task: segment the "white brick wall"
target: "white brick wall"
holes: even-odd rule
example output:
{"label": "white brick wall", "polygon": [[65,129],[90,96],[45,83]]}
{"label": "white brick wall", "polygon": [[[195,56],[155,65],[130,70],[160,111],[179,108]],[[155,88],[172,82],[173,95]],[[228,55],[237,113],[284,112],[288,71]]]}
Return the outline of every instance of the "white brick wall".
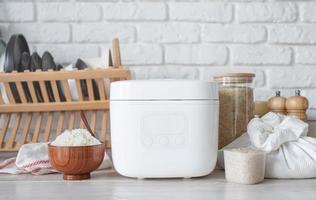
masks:
{"label": "white brick wall", "polygon": [[229,22],[232,20],[233,14],[233,5],[231,4],[214,2],[208,3],[203,3],[181,2],[177,2],[175,3],[169,3],[169,12],[170,20],[185,21],[208,22]]}
{"label": "white brick wall", "polygon": [[231,60],[233,64],[238,65],[288,65],[290,64],[292,59],[291,52],[292,52],[290,48],[288,47],[273,46],[259,45],[239,45],[231,47]]}
{"label": "white brick wall", "polygon": [[232,24],[234,25],[229,24],[225,25],[221,24],[205,24],[203,27],[202,37],[202,41],[207,42],[240,43],[255,43],[264,42],[266,39],[266,29],[264,26],[260,25],[250,25]]}
{"label": "white brick wall", "polygon": [[273,94],[275,89],[281,89],[284,95],[291,95],[295,89],[300,88],[303,94],[311,98],[311,108],[316,109],[316,41],[316,1],[306,0],[170,0],[79,0],[26,0],[0,0],[0,36],[7,40],[12,33],[21,32],[26,36],[32,48],[40,53],[46,50],[52,51],[57,61],[63,63],[73,62],[77,57],[97,57],[104,56],[104,50],[109,47],[113,37],[120,37],[122,44],[122,58],[125,65],[131,66],[133,77],[140,79],[155,78],[181,78],[211,80],[214,73],[225,72],[252,72],[256,74],[255,87],[255,95],[257,99],[265,99]]}
{"label": "white brick wall", "polygon": [[165,45],[165,63],[170,64],[181,64],[190,65],[194,64],[217,65],[223,65],[226,63],[228,54],[227,51],[226,47],[221,45],[197,44],[190,45],[186,44],[173,44],[171,45]]}
{"label": "white brick wall", "polygon": [[239,22],[292,22],[296,20],[297,16],[297,12],[296,5],[293,3],[288,3],[282,2],[284,3],[271,2],[267,3],[263,2],[265,3],[257,3],[239,4],[237,5],[236,14],[237,18]]}
{"label": "white brick wall", "polygon": [[51,3],[43,2],[44,3],[39,3],[37,6],[37,13],[39,21],[49,22],[58,21],[68,22],[91,21],[99,21],[101,18],[101,8],[99,5],[91,3],[77,3],[75,4],[67,2],[65,3],[61,3],[55,2]]}

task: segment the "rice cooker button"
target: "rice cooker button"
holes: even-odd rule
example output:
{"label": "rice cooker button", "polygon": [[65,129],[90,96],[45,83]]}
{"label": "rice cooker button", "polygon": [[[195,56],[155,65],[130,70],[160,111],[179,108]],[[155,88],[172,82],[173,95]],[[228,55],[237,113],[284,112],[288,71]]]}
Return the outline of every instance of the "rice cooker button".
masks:
{"label": "rice cooker button", "polygon": [[159,142],[161,145],[165,145],[165,146],[169,144],[169,140],[168,137],[162,136],[161,138],[160,136]]}
{"label": "rice cooker button", "polygon": [[175,138],[175,141],[174,141],[176,145],[180,146],[184,144],[185,142],[185,137],[183,136],[179,136]]}
{"label": "rice cooker button", "polygon": [[145,137],[142,142],[144,146],[150,147],[153,143],[153,140],[149,137]]}

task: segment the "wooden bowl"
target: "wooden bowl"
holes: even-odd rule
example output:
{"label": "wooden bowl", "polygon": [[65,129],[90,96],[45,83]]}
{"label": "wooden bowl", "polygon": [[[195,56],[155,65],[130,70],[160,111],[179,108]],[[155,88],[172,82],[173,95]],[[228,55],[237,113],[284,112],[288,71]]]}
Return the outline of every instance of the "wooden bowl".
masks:
{"label": "wooden bowl", "polygon": [[57,170],[63,173],[63,180],[81,180],[90,178],[90,173],[98,168],[104,159],[105,146],[102,142],[102,144],[90,146],[71,146],[67,147],[63,146],[54,146],[49,144],[48,147],[49,160],[52,166]]}

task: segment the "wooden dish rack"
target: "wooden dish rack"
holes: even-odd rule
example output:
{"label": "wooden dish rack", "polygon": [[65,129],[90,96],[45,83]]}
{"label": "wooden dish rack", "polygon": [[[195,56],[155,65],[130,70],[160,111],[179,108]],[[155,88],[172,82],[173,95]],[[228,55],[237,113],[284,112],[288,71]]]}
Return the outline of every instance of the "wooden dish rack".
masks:
{"label": "wooden dish rack", "polygon": [[[105,143],[107,147],[110,147],[110,141],[107,135],[109,116],[109,101],[107,89],[110,82],[120,80],[126,80],[130,79],[130,71],[121,65],[119,45],[118,39],[114,39],[112,43],[112,47],[110,51],[109,63],[110,67],[102,69],[89,69],[69,71],[62,70],[60,71],[42,71],[18,73],[19,72],[5,73],[0,73],[0,84],[3,84],[4,91],[0,91],[0,118],[2,122],[0,124],[0,151],[18,151],[22,144],[41,142],[47,142],[52,140],[64,130],[82,127],[85,127],[80,117],[79,112],[84,110],[92,129],[96,133],[98,138]],[[15,84],[21,102],[17,104],[9,84]],[[39,102],[36,93],[33,82],[39,83],[41,94],[42,92],[43,102]],[[78,99],[74,100],[68,80],[73,80],[75,84]],[[46,83],[50,83],[55,101],[51,102],[49,99]],[[57,82],[61,83],[65,99],[66,100],[62,101],[58,92]],[[86,86],[88,94],[87,98],[83,93],[81,81],[86,81]],[[24,91],[26,84],[31,96],[31,102],[28,101]],[[93,88],[96,84],[100,96],[96,100]],[[1,92],[5,92],[9,102],[5,102],[2,96]]]}

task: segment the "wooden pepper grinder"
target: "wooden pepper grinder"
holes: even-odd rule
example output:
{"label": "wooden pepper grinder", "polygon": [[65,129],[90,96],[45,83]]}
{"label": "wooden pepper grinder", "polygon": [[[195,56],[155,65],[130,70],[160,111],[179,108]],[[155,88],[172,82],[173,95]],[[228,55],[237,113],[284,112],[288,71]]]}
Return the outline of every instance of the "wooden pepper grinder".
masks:
{"label": "wooden pepper grinder", "polygon": [[293,96],[289,97],[286,101],[286,105],[287,115],[290,115],[295,116],[304,121],[307,121],[307,118],[306,111],[308,107],[308,102],[307,98],[300,95],[300,90],[296,90],[295,92],[295,96]]}
{"label": "wooden pepper grinder", "polygon": [[276,95],[268,100],[268,107],[271,112],[279,113],[284,115],[286,114],[286,110],[285,106],[286,102],[286,98],[281,96],[281,92],[280,91],[276,91]]}

